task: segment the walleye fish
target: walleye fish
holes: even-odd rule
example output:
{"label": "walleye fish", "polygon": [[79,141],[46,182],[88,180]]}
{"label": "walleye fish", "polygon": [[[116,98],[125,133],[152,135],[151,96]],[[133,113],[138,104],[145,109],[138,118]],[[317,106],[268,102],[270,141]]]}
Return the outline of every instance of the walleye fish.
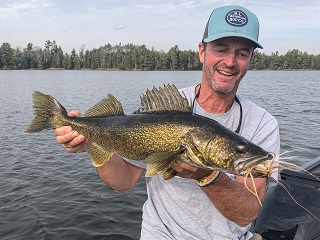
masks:
{"label": "walleye fish", "polygon": [[141,97],[141,107],[133,114],[125,116],[121,104],[113,95],[109,94],[107,98],[102,100],[85,112],[84,116],[75,118],[68,117],[66,109],[55,99],[51,95],[46,95],[37,91],[33,93],[33,108],[35,117],[25,131],[26,134],[57,128],[68,125],[93,142],[86,149],[94,165],[98,167],[106,163],[114,153],[126,158],[145,161],[148,165],[146,176],[154,176],[158,174],[163,174],[164,179],[171,179],[177,173],[169,167],[177,158],[187,163],[206,169],[218,170],[238,175],[246,176],[249,170],[252,175],[261,177],[271,175],[268,167],[274,156],[248,140],[228,129],[216,121],[193,113],[190,105],[185,97],[181,95],[175,86],[166,85],[162,88],[149,90]]}

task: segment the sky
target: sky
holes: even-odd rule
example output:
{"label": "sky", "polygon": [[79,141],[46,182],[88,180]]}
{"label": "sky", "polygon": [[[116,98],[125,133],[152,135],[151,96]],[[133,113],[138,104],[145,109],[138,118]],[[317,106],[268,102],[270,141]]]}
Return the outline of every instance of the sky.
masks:
{"label": "sky", "polygon": [[112,45],[132,43],[138,45],[144,44],[150,49],[167,51],[176,45],[182,50],[197,50],[198,43],[201,41],[204,29],[211,12],[217,7],[236,4],[247,8],[256,14],[260,21],[260,34],[259,41],[265,49],[259,51],[269,55],[277,51],[281,54],[285,54],[289,50],[297,49],[310,54],[320,54],[320,0],[255,0],[249,1],[207,0],[93,0],[0,0],[0,44],[7,42],[14,48],[18,47],[25,48],[29,42],[44,49],[45,42],[55,40],[64,52],[70,53],[74,47],[77,52],[82,48],[90,50],[103,46],[108,43]]}

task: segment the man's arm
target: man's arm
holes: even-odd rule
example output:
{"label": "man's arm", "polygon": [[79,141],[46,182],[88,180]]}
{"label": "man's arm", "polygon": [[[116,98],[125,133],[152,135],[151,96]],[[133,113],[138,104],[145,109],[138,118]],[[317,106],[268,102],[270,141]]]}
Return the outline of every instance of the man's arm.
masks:
{"label": "man's arm", "polygon": [[[225,174],[220,172],[219,176],[212,184],[202,187],[201,188],[215,206],[220,212],[223,215],[230,220],[236,223],[240,226],[245,226],[251,223],[258,215],[260,205],[259,201],[256,196],[251,193],[245,186],[244,181],[245,178],[240,176],[236,176],[236,181],[233,180]],[[258,194],[260,201],[262,201],[266,191],[266,178],[254,178],[254,184]],[[251,179],[247,177],[247,186],[250,190],[254,192],[254,187]]]}
{"label": "man's arm", "polygon": [[[210,200],[223,216],[241,226],[245,226],[252,222],[257,217],[260,206],[258,199],[245,187],[245,178],[240,176],[236,176],[236,181],[232,180],[229,176],[222,172],[220,172],[219,176],[213,183],[201,188]],[[208,170],[201,169],[190,165],[178,160],[177,159],[171,167],[178,172],[178,176],[186,178],[199,178],[208,173]],[[266,178],[254,178],[255,187],[251,179],[247,177],[247,185],[252,192],[256,188],[259,198],[262,201],[266,191]]]}
{"label": "man's arm", "polygon": [[97,171],[101,179],[109,186],[117,192],[124,192],[133,188],[145,170],[145,169],[135,166],[129,163],[119,156],[114,154],[107,163],[102,166],[97,168]]}

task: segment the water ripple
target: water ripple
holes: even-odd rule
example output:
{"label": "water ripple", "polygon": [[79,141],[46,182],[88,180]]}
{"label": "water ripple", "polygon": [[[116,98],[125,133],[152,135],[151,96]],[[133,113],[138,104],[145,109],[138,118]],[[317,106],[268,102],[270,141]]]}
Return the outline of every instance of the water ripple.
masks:
{"label": "water ripple", "polygon": [[[86,153],[76,154],[68,154],[57,144],[52,131],[31,135],[22,135],[24,129],[32,118],[31,95],[35,89],[56,97],[68,110],[77,109],[84,111],[110,93],[114,94],[122,103],[126,113],[131,113],[139,107],[139,96],[145,89],[170,83],[180,87],[196,84],[200,81],[201,72],[135,72],[91,71],[1,71],[0,80],[0,99],[1,103],[0,114],[1,141],[0,150],[0,212],[1,240],[26,239],[101,239],[130,240],[139,238],[141,223],[141,209],[146,197],[145,182],[143,176],[138,182],[135,188],[123,194],[116,193],[100,180]],[[289,158],[294,156],[293,163],[302,164],[319,156],[320,150],[319,113],[320,85],[316,82],[320,77],[320,72],[314,71],[293,72],[279,71],[249,71],[238,91],[266,109],[278,118],[280,128],[282,151],[291,151],[283,156]]]}

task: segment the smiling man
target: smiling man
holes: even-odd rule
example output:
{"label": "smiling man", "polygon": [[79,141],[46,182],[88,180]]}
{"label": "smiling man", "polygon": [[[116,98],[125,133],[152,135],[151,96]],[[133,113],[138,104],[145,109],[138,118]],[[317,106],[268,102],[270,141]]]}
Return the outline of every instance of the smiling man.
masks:
{"label": "smiling man", "polygon": [[[260,205],[256,197],[247,190],[244,183],[244,177],[232,175],[216,171],[210,171],[189,165],[177,159],[171,167],[177,172],[177,176],[166,182],[162,176],[146,178],[148,197],[143,208],[143,218],[141,234],[141,239],[145,240],[156,239],[212,239],[216,240],[237,239],[245,240],[253,238],[249,231],[250,223],[257,217]],[[239,6],[225,6],[214,10],[210,16],[202,40],[199,44],[199,58],[203,64],[202,77],[200,84],[182,89],[181,90],[193,106],[194,113],[213,119],[270,152],[276,153],[280,147],[279,130],[277,120],[265,110],[243,97],[235,95],[241,80],[245,75],[256,47],[262,48],[258,41],[259,29],[259,23],[257,17],[247,9]],[[102,180],[117,192],[124,192],[134,187],[137,181],[145,170],[147,164],[113,155],[109,161],[97,169]],[[78,152],[85,149],[90,142],[69,127],[69,125],[55,130],[58,142],[70,152]],[[253,190],[254,186],[261,200],[265,196],[267,182],[266,178],[254,178],[254,185],[251,180],[247,180],[248,187]],[[69,116],[78,116],[80,112],[72,111]]]}

